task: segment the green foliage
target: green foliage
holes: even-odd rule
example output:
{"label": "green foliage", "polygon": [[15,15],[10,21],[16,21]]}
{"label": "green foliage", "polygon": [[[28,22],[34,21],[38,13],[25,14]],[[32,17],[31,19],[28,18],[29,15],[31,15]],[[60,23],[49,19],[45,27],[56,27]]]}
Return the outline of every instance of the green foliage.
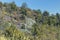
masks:
{"label": "green foliage", "polygon": [[0,3],[0,7],[2,7],[3,3],[1,1]]}
{"label": "green foliage", "polygon": [[45,11],[43,12],[43,16],[49,16],[49,12]]}
{"label": "green foliage", "polygon": [[21,14],[26,15],[27,15],[26,10],[23,8],[21,8]]}
{"label": "green foliage", "polygon": [[25,25],[23,23],[21,29],[25,29]]}
{"label": "green foliage", "polygon": [[12,10],[16,10],[17,6],[16,6],[15,2],[13,2],[9,4]]}
{"label": "green foliage", "polygon": [[[48,11],[45,11],[42,13],[40,10],[40,9],[37,10],[32,10],[32,9],[30,9],[27,7],[27,4],[25,3],[23,3],[21,7],[16,6],[16,4],[13,2],[12,3],[5,3],[3,4],[2,2],[0,2],[0,6],[3,6],[2,9],[0,10],[0,40],[60,40],[60,14],[59,13],[56,13],[56,15],[54,15],[52,14],[51,16]],[[6,18],[5,16],[7,16]],[[10,19],[8,20],[8,18]],[[5,19],[7,19],[7,21]],[[21,24],[23,24],[22,26]],[[8,12],[8,11],[10,11]],[[1,8],[1,7],[0,7]],[[17,10],[16,10],[17,9]],[[22,20],[22,21],[21,21]],[[34,23],[35,23],[35,24]]]}
{"label": "green foliage", "polygon": [[37,30],[38,26],[39,25],[35,24],[31,27],[33,27],[32,33],[34,36],[37,35]]}
{"label": "green foliage", "polygon": [[21,8],[27,8],[27,4],[24,2],[23,4],[22,2]]}

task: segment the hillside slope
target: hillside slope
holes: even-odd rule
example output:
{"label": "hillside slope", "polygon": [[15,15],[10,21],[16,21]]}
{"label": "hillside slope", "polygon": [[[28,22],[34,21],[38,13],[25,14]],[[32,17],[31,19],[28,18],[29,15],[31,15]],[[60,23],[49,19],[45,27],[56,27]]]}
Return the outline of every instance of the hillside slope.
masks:
{"label": "hillside slope", "polygon": [[14,2],[10,3],[1,3],[0,1],[0,40],[60,40],[60,14],[58,13],[55,14],[57,15],[52,15],[54,14],[50,15],[48,11],[41,12],[38,8],[38,10],[33,10],[25,6],[27,5],[25,4],[20,7],[16,6],[16,4]]}

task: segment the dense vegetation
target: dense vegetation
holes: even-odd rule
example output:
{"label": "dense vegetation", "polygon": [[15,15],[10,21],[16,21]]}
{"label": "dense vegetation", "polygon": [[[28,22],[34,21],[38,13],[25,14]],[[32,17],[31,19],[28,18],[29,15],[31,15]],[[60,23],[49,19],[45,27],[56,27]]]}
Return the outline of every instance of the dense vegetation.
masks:
{"label": "dense vegetation", "polygon": [[4,3],[0,2],[0,40],[60,40],[60,14],[58,13],[57,12],[55,16],[54,14],[49,15],[51,14],[47,11],[41,12],[41,10],[40,9],[36,10],[33,10],[29,8],[28,7],[26,3],[23,3],[21,7],[18,7],[14,2],[10,3]]}

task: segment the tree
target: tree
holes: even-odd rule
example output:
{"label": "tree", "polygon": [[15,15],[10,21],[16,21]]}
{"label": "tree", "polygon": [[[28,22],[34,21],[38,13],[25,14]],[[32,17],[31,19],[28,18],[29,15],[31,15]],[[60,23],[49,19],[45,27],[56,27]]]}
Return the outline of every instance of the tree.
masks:
{"label": "tree", "polygon": [[59,20],[60,16],[59,13],[56,13],[57,20],[58,18]]}
{"label": "tree", "polygon": [[49,12],[45,11],[43,12],[43,16],[49,16]]}
{"label": "tree", "polygon": [[35,21],[38,23],[41,23],[42,14],[40,9],[36,10],[33,10],[34,14],[32,15],[35,17]]}
{"label": "tree", "polygon": [[21,8],[27,8],[27,4],[25,2],[23,3],[22,4]]}
{"label": "tree", "polygon": [[5,3],[3,5],[4,7],[8,7],[6,6],[9,4]]}
{"label": "tree", "polygon": [[3,3],[1,1],[0,4],[0,9],[2,7]]}
{"label": "tree", "polygon": [[56,16],[52,14],[51,14],[50,18],[51,22],[51,24],[55,26],[56,20]]}
{"label": "tree", "polygon": [[51,25],[51,21],[49,17],[47,24],[50,25]]}
{"label": "tree", "polygon": [[27,5],[26,3],[22,3],[21,10],[21,14],[26,15],[27,15],[27,9],[26,11]]}
{"label": "tree", "polygon": [[39,14],[40,13],[41,15],[41,10],[39,9],[37,10],[32,10],[36,13]]}
{"label": "tree", "polygon": [[57,25],[60,24],[60,17],[59,13],[56,13],[57,21],[56,23]]}
{"label": "tree", "polygon": [[21,14],[26,15],[27,15],[26,11],[27,13],[26,9],[22,8],[21,10]]}
{"label": "tree", "polygon": [[17,6],[16,6],[15,2],[10,3],[9,4],[11,7],[11,9],[16,10]]}
{"label": "tree", "polygon": [[44,10],[42,17],[43,23],[46,24],[47,24],[49,16],[49,12],[45,11]]}

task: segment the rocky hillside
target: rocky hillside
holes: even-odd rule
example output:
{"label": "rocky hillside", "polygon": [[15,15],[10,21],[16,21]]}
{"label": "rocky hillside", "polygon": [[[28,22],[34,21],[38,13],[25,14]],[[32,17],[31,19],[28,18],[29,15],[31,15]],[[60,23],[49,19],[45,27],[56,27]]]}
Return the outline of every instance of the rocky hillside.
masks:
{"label": "rocky hillside", "polygon": [[0,2],[0,40],[60,40],[60,30],[59,32],[60,28],[60,14],[58,13],[56,13],[56,15],[51,14],[51,16],[48,11],[41,12],[40,9],[36,10],[31,10],[33,9],[28,8],[26,3],[23,3],[21,7],[16,6],[16,4],[14,2],[10,3],[4,3]]}

